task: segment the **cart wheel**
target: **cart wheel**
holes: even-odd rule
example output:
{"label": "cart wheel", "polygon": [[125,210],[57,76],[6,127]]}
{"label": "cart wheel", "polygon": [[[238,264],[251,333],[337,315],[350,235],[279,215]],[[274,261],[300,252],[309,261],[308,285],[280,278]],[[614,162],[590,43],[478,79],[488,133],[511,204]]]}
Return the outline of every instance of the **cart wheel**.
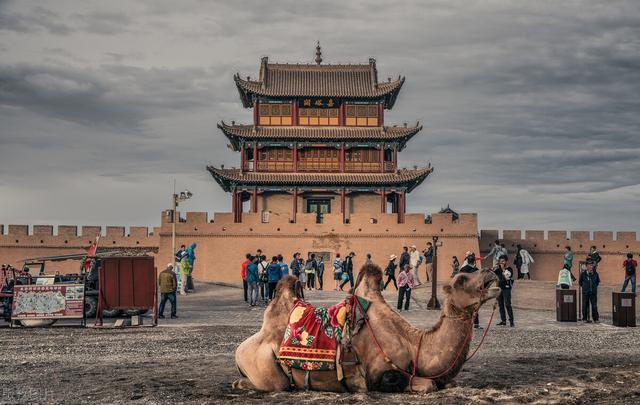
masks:
{"label": "cart wheel", "polygon": [[24,327],[42,327],[49,326],[53,325],[56,321],[55,319],[29,319],[27,320],[19,320],[20,324]]}
{"label": "cart wheel", "polygon": [[104,317],[111,318],[119,316],[121,314],[121,310],[117,309],[108,310],[104,309],[106,310],[102,310],[102,316]]}
{"label": "cart wheel", "polygon": [[84,311],[86,319],[87,318],[91,318],[95,317],[97,309],[97,298],[95,297],[85,297]]}

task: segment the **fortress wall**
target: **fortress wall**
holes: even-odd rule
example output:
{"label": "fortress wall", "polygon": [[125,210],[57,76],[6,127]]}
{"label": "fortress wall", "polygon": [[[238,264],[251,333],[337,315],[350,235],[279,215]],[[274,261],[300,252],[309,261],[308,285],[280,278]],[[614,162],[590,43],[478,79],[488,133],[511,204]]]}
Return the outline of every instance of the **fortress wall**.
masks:
{"label": "fortress wall", "polygon": [[[603,283],[622,283],[624,279],[624,270],[622,265],[627,253],[632,252],[636,258],[640,250],[640,245],[635,232],[594,231],[592,236],[590,231],[548,231],[546,239],[543,231],[524,231],[525,235],[523,239],[520,231],[504,231],[499,239],[507,248],[510,254],[510,262],[512,262],[518,244],[529,251],[536,262],[531,267],[531,275],[533,279],[549,281],[556,281],[559,270],[562,269],[565,246],[571,246],[574,253],[574,262],[573,273],[577,276],[578,262],[585,260],[591,246],[595,245],[603,259],[598,268]],[[487,254],[499,234],[498,230],[482,230],[480,238],[480,248],[483,255]],[[486,266],[492,265],[489,258],[482,263]]]}
{"label": "fortress wall", "polygon": [[[234,223],[230,213],[214,213],[212,222],[203,214],[188,213],[186,222],[176,223],[177,245],[197,242],[194,277],[201,280],[240,283],[240,265],[245,259],[245,254],[255,252],[259,247],[269,257],[281,253],[289,264],[294,252],[300,252],[306,257],[307,252],[329,252],[333,260],[337,251],[344,257],[351,250],[357,254],[354,264],[357,270],[364,263],[367,251],[372,253],[374,262],[385,267],[391,254],[400,255],[403,246],[415,244],[421,251],[434,235],[438,235],[443,244],[439,252],[441,263],[439,277],[449,277],[451,271],[450,262],[453,255],[461,256],[468,250],[478,251],[477,214],[461,214],[459,221],[453,221],[450,214],[433,214],[431,224],[425,224],[425,215],[408,213],[405,224],[397,224],[397,214],[352,213],[349,224],[343,224],[341,213],[326,214],[324,224],[315,224],[315,214],[298,213],[296,223],[289,223],[289,219],[270,214],[269,223],[262,223],[260,213],[243,213],[243,223]],[[164,266],[171,258],[171,225],[163,214],[163,224],[159,231],[160,243],[157,262]],[[326,263],[325,288],[333,288],[331,263]],[[424,279],[424,266],[421,266],[421,278]]]}
{"label": "fortress wall", "polygon": [[[158,248],[158,234],[149,234],[148,227],[131,227],[129,235],[125,234],[125,227],[106,227],[106,233],[102,234],[102,226],[82,226],[78,232],[79,227],[74,225],[59,226],[56,233],[53,225],[34,225],[30,233],[28,225],[9,225],[7,234],[0,232],[0,263],[8,263],[18,268],[22,267],[24,259],[47,256],[65,255],[85,252],[97,235],[101,235],[98,247],[113,248]],[[60,262],[50,262],[45,265],[47,273],[58,271],[62,273],[74,273],[79,271],[79,261],[70,261]],[[0,231],[4,229],[4,225],[0,225]]]}

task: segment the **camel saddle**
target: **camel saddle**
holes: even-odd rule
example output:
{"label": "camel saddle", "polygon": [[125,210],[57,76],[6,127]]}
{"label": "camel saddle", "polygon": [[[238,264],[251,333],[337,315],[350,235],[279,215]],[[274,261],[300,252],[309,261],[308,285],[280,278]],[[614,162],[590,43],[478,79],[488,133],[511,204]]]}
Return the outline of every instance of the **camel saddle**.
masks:
{"label": "camel saddle", "polygon": [[363,298],[355,296],[350,297],[331,307],[315,307],[298,298],[295,303],[289,315],[289,320],[277,358],[281,365],[289,369],[299,369],[309,371],[341,370],[341,365],[354,365],[358,363],[357,357],[351,347],[351,337],[357,333],[366,318],[366,313],[371,303]]}

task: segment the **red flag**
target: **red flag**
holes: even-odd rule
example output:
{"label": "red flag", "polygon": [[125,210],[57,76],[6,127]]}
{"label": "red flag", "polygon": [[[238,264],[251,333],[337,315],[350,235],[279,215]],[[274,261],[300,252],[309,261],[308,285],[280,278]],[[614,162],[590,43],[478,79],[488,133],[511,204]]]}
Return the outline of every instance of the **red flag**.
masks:
{"label": "red flag", "polygon": [[89,257],[96,255],[95,254],[97,250],[97,245],[99,238],[97,235],[96,239],[90,246],[87,250],[87,256],[88,256],[85,260],[84,269],[85,271],[89,271],[91,266],[91,261],[93,260]]}

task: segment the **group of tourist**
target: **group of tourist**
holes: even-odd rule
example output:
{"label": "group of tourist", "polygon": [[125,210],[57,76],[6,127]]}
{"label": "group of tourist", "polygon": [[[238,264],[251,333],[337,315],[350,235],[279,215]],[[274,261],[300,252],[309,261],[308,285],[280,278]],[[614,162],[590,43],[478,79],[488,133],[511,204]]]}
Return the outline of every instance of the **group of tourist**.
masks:
{"label": "group of tourist", "polygon": [[195,250],[197,246],[195,242],[188,247],[181,245],[180,249],[174,253],[175,263],[168,263],[165,269],[158,275],[158,282],[160,293],[160,301],[158,311],[158,318],[165,319],[164,315],[165,305],[168,300],[171,304],[171,318],[177,318],[177,299],[176,295],[178,291],[183,295],[194,290],[193,284],[192,273],[196,259]]}
{"label": "group of tourist", "polygon": [[258,296],[265,305],[274,298],[277,284],[281,278],[289,274],[289,266],[285,263],[282,254],[272,256],[270,261],[267,261],[267,257],[259,248],[255,254],[247,253],[241,265],[241,275],[243,286],[244,301],[255,307],[259,303]]}

